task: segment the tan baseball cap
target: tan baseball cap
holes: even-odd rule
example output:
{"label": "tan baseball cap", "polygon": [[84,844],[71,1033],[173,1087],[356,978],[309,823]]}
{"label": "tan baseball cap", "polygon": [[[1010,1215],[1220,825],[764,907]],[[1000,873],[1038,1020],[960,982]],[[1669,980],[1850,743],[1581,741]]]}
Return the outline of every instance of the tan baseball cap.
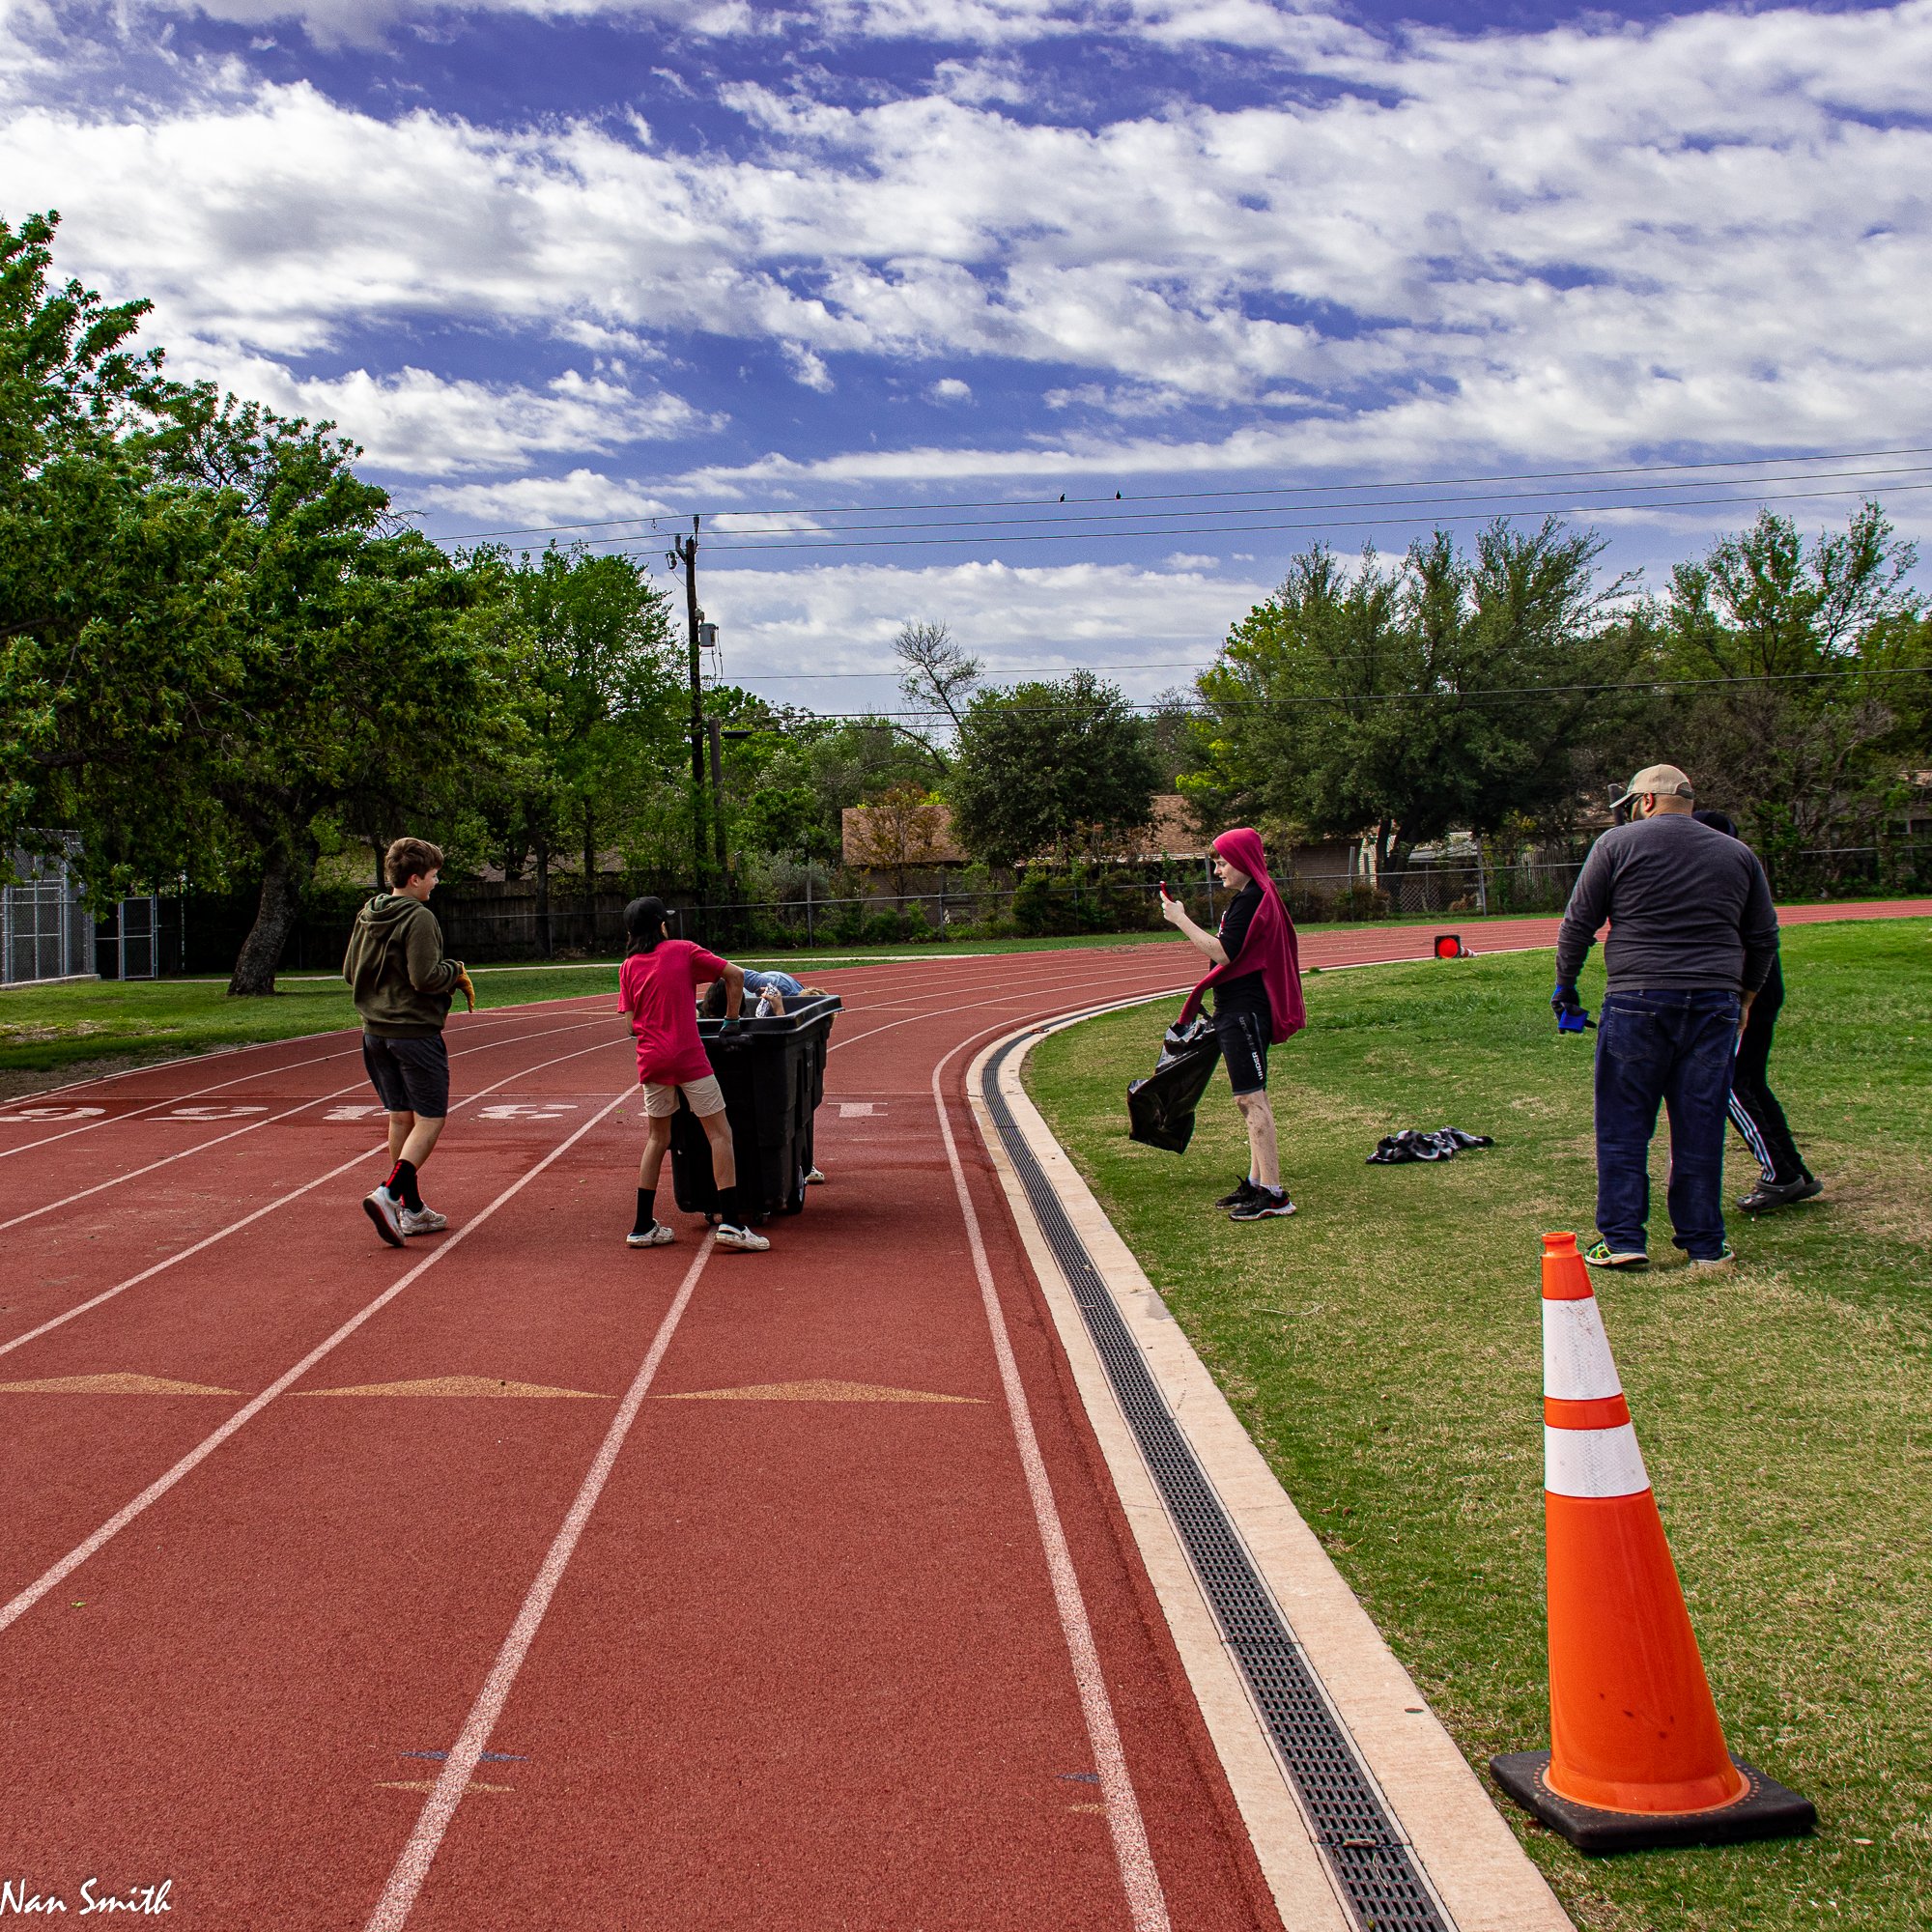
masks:
{"label": "tan baseball cap", "polygon": [[1669,764],[1657,764],[1639,770],[1620,794],[1613,794],[1611,801],[1612,807],[1619,807],[1638,796],[1645,795],[1695,797],[1690,780],[1680,768]]}

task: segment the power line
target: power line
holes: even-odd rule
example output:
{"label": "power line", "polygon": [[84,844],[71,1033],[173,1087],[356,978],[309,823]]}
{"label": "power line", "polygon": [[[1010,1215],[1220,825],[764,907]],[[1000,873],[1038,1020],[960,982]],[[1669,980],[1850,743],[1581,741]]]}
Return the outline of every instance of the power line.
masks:
{"label": "power line", "polygon": [[[1625,475],[1670,475],[1705,471],[1884,459],[1932,453],[1932,444],[1662,464],[1464,476],[1394,479],[1380,484],[1355,479],[1336,484],[1270,485],[1234,489],[1155,492],[1147,495],[972,499],[948,505],[917,502],[811,507],[791,505],[772,510],[735,508],[706,513],[711,516],[838,516],[912,512],[926,509],[1007,509],[1031,505],[1057,508],[1060,502],[1082,503],[1188,501],[1265,496],[1323,496],[1350,489],[1392,490],[1464,487],[1502,483],[1585,480]],[[628,516],[547,526],[521,526],[440,538],[440,542],[462,544],[513,536],[540,536],[640,523],[667,516],[684,517],[685,512],[664,509]]]}
{"label": "power line", "polygon": [[[1284,709],[1309,704],[1343,705],[1386,702],[1439,702],[1465,703],[1478,699],[1521,696],[1597,695],[1621,691],[1661,692],[1841,679],[1932,674],[1932,665],[1883,668],[1862,666],[1834,670],[1698,678],[1640,678],[1618,681],[1452,690],[1435,689],[1386,693],[1297,694],[1286,698],[1227,698],[1203,706],[1193,714],[1205,718],[1221,711]],[[899,720],[930,720],[930,709],[810,713],[812,722],[892,722]],[[1155,700],[1123,700],[1126,710],[1154,713],[1169,708]],[[1029,703],[1009,706],[1016,710],[1052,710],[1053,704]]]}
{"label": "power line", "polygon": [[[1119,541],[1140,538],[1173,539],[1185,536],[1229,535],[1424,525],[1433,526],[1471,521],[1492,521],[1500,512],[1489,509],[1416,516],[1365,516],[1236,526],[1202,525],[1166,528],[1124,528],[1006,534],[992,540],[981,536],[870,538],[827,534],[822,540],[750,541],[724,536],[712,538],[713,551],[733,553],[786,552],[838,552],[864,549],[951,547],[980,545]],[[1530,503],[1509,513],[1522,518],[1534,514],[1562,517],[1635,510],[1650,513],[1677,510],[1814,500],[1867,495],[1862,488],[1701,497],[1644,503]],[[620,554],[624,548],[656,549],[656,538],[639,537],[593,539]],[[1932,489],[1932,482],[1897,485],[1891,495]]]}

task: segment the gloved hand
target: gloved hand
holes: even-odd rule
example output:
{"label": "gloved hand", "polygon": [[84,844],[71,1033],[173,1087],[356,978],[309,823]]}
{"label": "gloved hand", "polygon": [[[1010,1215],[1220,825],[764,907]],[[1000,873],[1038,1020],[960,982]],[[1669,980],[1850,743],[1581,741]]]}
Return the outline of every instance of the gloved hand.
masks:
{"label": "gloved hand", "polygon": [[467,969],[460,971],[456,985],[466,999],[467,1009],[472,1013],[475,1009],[475,987],[469,973]]}
{"label": "gloved hand", "polygon": [[722,1018],[720,1024],[720,1035],[735,1033],[740,1030],[743,1024],[743,1013],[734,1015],[726,1015]]}
{"label": "gloved hand", "polygon": [[1580,1001],[1575,985],[1559,981],[1555,984],[1550,1003],[1560,1031],[1580,1033],[1593,1023],[1589,1020],[1587,1010]]}

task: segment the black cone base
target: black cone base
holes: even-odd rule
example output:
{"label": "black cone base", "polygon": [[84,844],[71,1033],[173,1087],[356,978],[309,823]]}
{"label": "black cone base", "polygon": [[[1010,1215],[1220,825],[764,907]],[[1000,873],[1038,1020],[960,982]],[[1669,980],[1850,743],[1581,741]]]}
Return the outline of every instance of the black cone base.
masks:
{"label": "black cone base", "polygon": [[1571,1801],[1550,1790],[1544,1779],[1551,1755],[1548,1750],[1498,1755],[1491,1760],[1492,1775],[1508,1795],[1582,1852],[1593,1856],[1664,1847],[1709,1845],[1809,1833],[1817,1823],[1813,1804],[1734,1757],[1732,1762],[1747,1780],[1747,1792],[1734,1803],[1710,1810],[1672,1814],[1631,1813],[1601,1809]]}

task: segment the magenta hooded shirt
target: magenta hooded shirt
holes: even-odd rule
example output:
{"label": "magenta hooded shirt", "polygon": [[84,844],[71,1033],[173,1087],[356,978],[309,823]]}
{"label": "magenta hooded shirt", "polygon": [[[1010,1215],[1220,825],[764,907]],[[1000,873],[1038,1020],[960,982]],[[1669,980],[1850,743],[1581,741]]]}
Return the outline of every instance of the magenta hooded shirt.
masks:
{"label": "magenta hooded shirt", "polygon": [[1262,974],[1271,1014],[1271,1043],[1282,1043],[1307,1024],[1300,980],[1297,940],[1293,922],[1267,870],[1264,845],[1257,832],[1250,828],[1236,828],[1222,834],[1213,842],[1212,850],[1261,887],[1262,900],[1250,923],[1239,953],[1232,961],[1212,967],[1191,992],[1179,1017],[1183,1025],[1201,1009],[1206,990],[1224,981],[1257,972]]}

